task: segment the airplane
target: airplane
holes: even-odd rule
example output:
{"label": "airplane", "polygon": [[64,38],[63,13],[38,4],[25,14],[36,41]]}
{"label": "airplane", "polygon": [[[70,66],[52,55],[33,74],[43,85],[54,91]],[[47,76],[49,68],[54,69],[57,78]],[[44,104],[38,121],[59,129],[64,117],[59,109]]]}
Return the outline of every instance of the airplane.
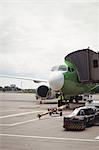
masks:
{"label": "airplane", "polygon": [[58,106],[60,106],[62,105],[62,101],[63,99],[67,100],[67,99],[71,100],[68,102],[72,102],[74,98],[77,103],[80,97],[79,96],[79,95],[85,93],[89,93],[98,87],[99,87],[99,83],[97,82],[80,82],[79,77],[78,70],[76,66],[66,57],[63,64],[52,67],[50,75],[48,80],[37,79],[33,78],[26,78],[20,77],[8,76],[0,75],[2,77],[7,77],[19,79],[34,81],[35,83],[39,83],[43,82],[36,90],[36,94],[37,96],[43,98],[41,99],[47,98],[51,96],[53,91],[57,93],[55,94],[61,97],[60,98],[58,101]]}
{"label": "airplane", "polygon": [[85,93],[90,93],[92,91],[94,92],[95,89],[99,87],[99,84],[97,83],[81,83],[79,80],[77,70],[75,66],[70,62],[67,60],[65,60],[64,63],[64,65],[56,66],[52,68],[52,72],[51,72],[49,80],[49,84],[52,90],[53,89],[55,91],[60,91],[61,95],[65,98],[69,96],[70,97],[70,101],[72,101],[75,97],[76,102],[80,99],[79,95]]}

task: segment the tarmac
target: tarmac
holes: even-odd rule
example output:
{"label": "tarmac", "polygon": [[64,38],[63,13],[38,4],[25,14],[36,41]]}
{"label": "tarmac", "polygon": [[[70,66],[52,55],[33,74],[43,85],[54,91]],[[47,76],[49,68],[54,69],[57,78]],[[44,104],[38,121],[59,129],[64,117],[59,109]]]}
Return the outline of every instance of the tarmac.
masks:
{"label": "tarmac", "polygon": [[[57,104],[39,104],[39,102],[35,99],[35,95],[33,94],[25,94],[19,93],[21,94],[9,93],[0,93],[0,150],[80,150],[78,149],[83,150],[85,149],[90,150],[99,150],[99,126],[95,126],[88,128],[87,128],[83,131],[65,131],[63,128],[63,117],[68,114],[69,114],[73,111],[68,109],[64,111],[63,112],[63,116],[59,116],[59,114],[55,114],[51,116],[47,115],[44,116],[39,119],[37,116],[39,113],[43,113],[47,111],[48,108],[52,108],[57,107]],[[95,95],[95,99],[99,100],[99,95]]]}

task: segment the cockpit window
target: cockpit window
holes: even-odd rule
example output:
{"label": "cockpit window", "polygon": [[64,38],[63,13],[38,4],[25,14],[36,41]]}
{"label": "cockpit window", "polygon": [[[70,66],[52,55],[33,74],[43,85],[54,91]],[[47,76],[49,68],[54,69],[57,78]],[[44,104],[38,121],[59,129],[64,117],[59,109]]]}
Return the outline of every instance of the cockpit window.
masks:
{"label": "cockpit window", "polygon": [[64,72],[68,71],[68,67],[65,66],[65,65],[61,65],[59,66],[55,66],[50,70],[53,71],[64,71]]}
{"label": "cockpit window", "polygon": [[59,66],[55,66],[50,70],[53,71],[58,71]]}
{"label": "cockpit window", "polygon": [[64,65],[60,65],[58,69],[60,71],[68,71],[68,68]]}

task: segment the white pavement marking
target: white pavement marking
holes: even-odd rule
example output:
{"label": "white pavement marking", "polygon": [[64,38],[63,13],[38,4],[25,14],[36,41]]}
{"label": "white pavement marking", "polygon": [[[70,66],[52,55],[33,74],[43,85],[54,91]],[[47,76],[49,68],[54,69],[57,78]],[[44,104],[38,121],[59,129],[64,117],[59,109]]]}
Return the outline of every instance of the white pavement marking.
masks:
{"label": "white pavement marking", "polygon": [[36,121],[37,120],[39,120],[39,118],[36,118],[34,119],[21,122],[14,123],[12,124],[0,124],[0,126],[6,126],[4,127],[8,126],[11,127],[23,124]]}
{"label": "white pavement marking", "polygon": [[36,121],[37,120],[39,120],[39,118],[36,118],[34,119],[21,122],[17,122],[17,123],[10,124],[10,126],[14,126],[23,124]]}
{"label": "white pavement marking", "polygon": [[75,141],[88,142],[99,142],[98,140],[90,139],[83,139],[69,138],[55,137],[45,137],[39,136],[25,135],[21,135],[7,134],[0,134],[0,136],[5,137],[12,137],[25,138],[39,139],[45,139],[52,140],[56,140],[69,141]]}
{"label": "white pavement marking", "polygon": [[18,111],[16,110],[0,110],[0,113],[3,112],[15,111]]}
{"label": "white pavement marking", "polygon": [[40,109],[40,105],[35,105],[37,106],[30,106],[32,107],[28,106],[30,107],[26,106],[22,106],[19,108],[25,108],[23,109],[32,108],[30,109],[35,108],[39,107]]}
{"label": "white pavement marking", "polygon": [[99,136],[98,136],[94,139],[99,140]]}
{"label": "white pavement marking", "polygon": [[10,124],[0,124],[0,126],[2,126],[7,127],[12,125]]}
{"label": "white pavement marking", "polygon": [[8,118],[13,117],[21,116],[30,114],[42,112],[43,111],[30,111],[32,112],[28,112],[15,114],[3,116],[0,116],[0,119]]}

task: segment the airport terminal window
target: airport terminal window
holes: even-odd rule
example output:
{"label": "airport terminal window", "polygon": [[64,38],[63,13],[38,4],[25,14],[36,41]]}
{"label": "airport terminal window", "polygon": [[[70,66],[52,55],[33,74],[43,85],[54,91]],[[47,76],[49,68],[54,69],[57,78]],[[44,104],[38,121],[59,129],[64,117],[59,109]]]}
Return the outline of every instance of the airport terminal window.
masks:
{"label": "airport terminal window", "polygon": [[93,67],[96,68],[98,67],[98,60],[96,59],[94,60],[93,61]]}

